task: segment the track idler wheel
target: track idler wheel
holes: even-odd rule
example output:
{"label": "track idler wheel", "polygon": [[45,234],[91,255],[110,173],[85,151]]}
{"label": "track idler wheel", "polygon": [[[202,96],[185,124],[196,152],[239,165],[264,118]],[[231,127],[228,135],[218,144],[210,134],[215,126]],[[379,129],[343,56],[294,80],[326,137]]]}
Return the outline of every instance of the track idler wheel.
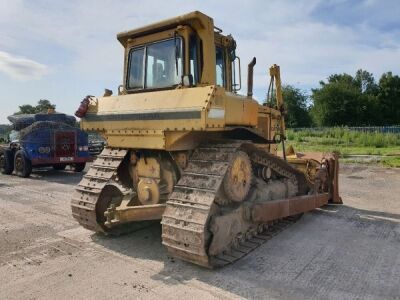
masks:
{"label": "track idler wheel", "polygon": [[232,159],[231,164],[223,181],[223,185],[225,193],[228,199],[234,202],[241,202],[245,200],[248,195],[250,191],[253,178],[253,174],[251,161],[249,157],[245,152],[241,151],[237,151]]}
{"label": "track idler wheel", "polygon": [[98,224],[100,224],[106,232],[110,229],[105,226],[104,225],[107,219],[105,215],[106,211],[110,208],[119,206],[121,204],[123,197],[123,195],[120,189],[115,185],[111,184],[107,184],[102,191],[98,201],[96,205],[96,215]]}

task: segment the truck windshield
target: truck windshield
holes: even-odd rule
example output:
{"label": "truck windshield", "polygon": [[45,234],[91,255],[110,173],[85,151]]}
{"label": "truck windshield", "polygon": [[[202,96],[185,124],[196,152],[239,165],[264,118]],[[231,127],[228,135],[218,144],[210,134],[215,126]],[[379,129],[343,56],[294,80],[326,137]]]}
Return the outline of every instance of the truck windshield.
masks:
{"label": "truck windshield", "polygon": [[158,42],[132,49],[129,54],[127,86],[128,90],[137,89],[153,89],[169,87],[177,85],[181,82],[182,70],[182,39],[179,37],[176,38]]}
{"label": "truck windshield", "polygon": [[9,138],[10,142],[18,142],[20,138],[20,133],[18,131],[12,130],[9,135]]}

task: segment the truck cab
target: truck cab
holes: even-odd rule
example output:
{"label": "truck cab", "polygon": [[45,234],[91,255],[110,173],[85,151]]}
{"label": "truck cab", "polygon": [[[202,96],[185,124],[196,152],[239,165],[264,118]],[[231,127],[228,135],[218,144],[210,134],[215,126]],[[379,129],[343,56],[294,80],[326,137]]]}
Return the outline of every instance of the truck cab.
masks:
{"label": "truck cab", "polygon": [[88,146],[88,137],[86,133],[75,127],[75,118],[64,114],[56,113],[49,114],[19,115],[9,116],[9,120],[13,123],[14,129],[9,136],[9,144],[0,146],[0,172],[4,174],[10,174],[14,171],[19,176],[24,177],[28,177],[32,171],[32,168],[52,166],[56,170],[64,170],[68,164],[77,172],[81,172],[85,167],[86,162],[91,161]]}

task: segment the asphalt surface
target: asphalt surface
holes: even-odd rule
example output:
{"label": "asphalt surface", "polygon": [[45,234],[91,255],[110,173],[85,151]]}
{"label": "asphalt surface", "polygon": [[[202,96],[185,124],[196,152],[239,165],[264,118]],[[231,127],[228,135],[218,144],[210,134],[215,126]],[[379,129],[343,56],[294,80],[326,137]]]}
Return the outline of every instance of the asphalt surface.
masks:
{"label": "asphalt surface", "polygon": [[229,299],[233,298],[282,299],[400,299],[400,170],[348,165],[341,170],[340,185],[344,205],[330,205],[306,214],[296,223],[233,265],[217,270],[209,270],[169,257],[161,243],[161,226],[157,222],[133,233],[116,238],[103,237],[82,228],[71,217],[69,202],[75,186],[82,176],[69,171],[59,172],[51,170],[35,171],[31,178],[23,179],[13,176],[0,175],[0,299],[183,299]]}

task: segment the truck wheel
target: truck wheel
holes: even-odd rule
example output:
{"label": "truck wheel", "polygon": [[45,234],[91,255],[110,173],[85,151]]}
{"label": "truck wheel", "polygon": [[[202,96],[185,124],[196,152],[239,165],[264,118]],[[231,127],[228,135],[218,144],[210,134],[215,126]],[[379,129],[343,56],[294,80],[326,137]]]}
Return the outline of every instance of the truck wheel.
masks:
{"label": "truck wheel", "polygon": [[14,164],[14,168],[17,175],[24,178],[29,177],[32,171],[32,166],[31,161],[27,158],[22,150],[18,150],[15,155]]}
{"label": "truck wheel", "polygon": [[81,172],[85,169],[86,163],[77,163],[73,165],[74,171],[77,172]]}
{"label": "truck wheel", "polygon": [[12,173],[14,169],[13,158],[13,154],[11,150],[9,149],[3,149],[1,150],[0,151],[0,173],[9,175],[10,174]]}
{"label": "truck wheel", "polygon": [[53,169],[56,170],[61,171],[66,169],[66,165],[64,164],[55,164],[57,165],[53,165]]}

